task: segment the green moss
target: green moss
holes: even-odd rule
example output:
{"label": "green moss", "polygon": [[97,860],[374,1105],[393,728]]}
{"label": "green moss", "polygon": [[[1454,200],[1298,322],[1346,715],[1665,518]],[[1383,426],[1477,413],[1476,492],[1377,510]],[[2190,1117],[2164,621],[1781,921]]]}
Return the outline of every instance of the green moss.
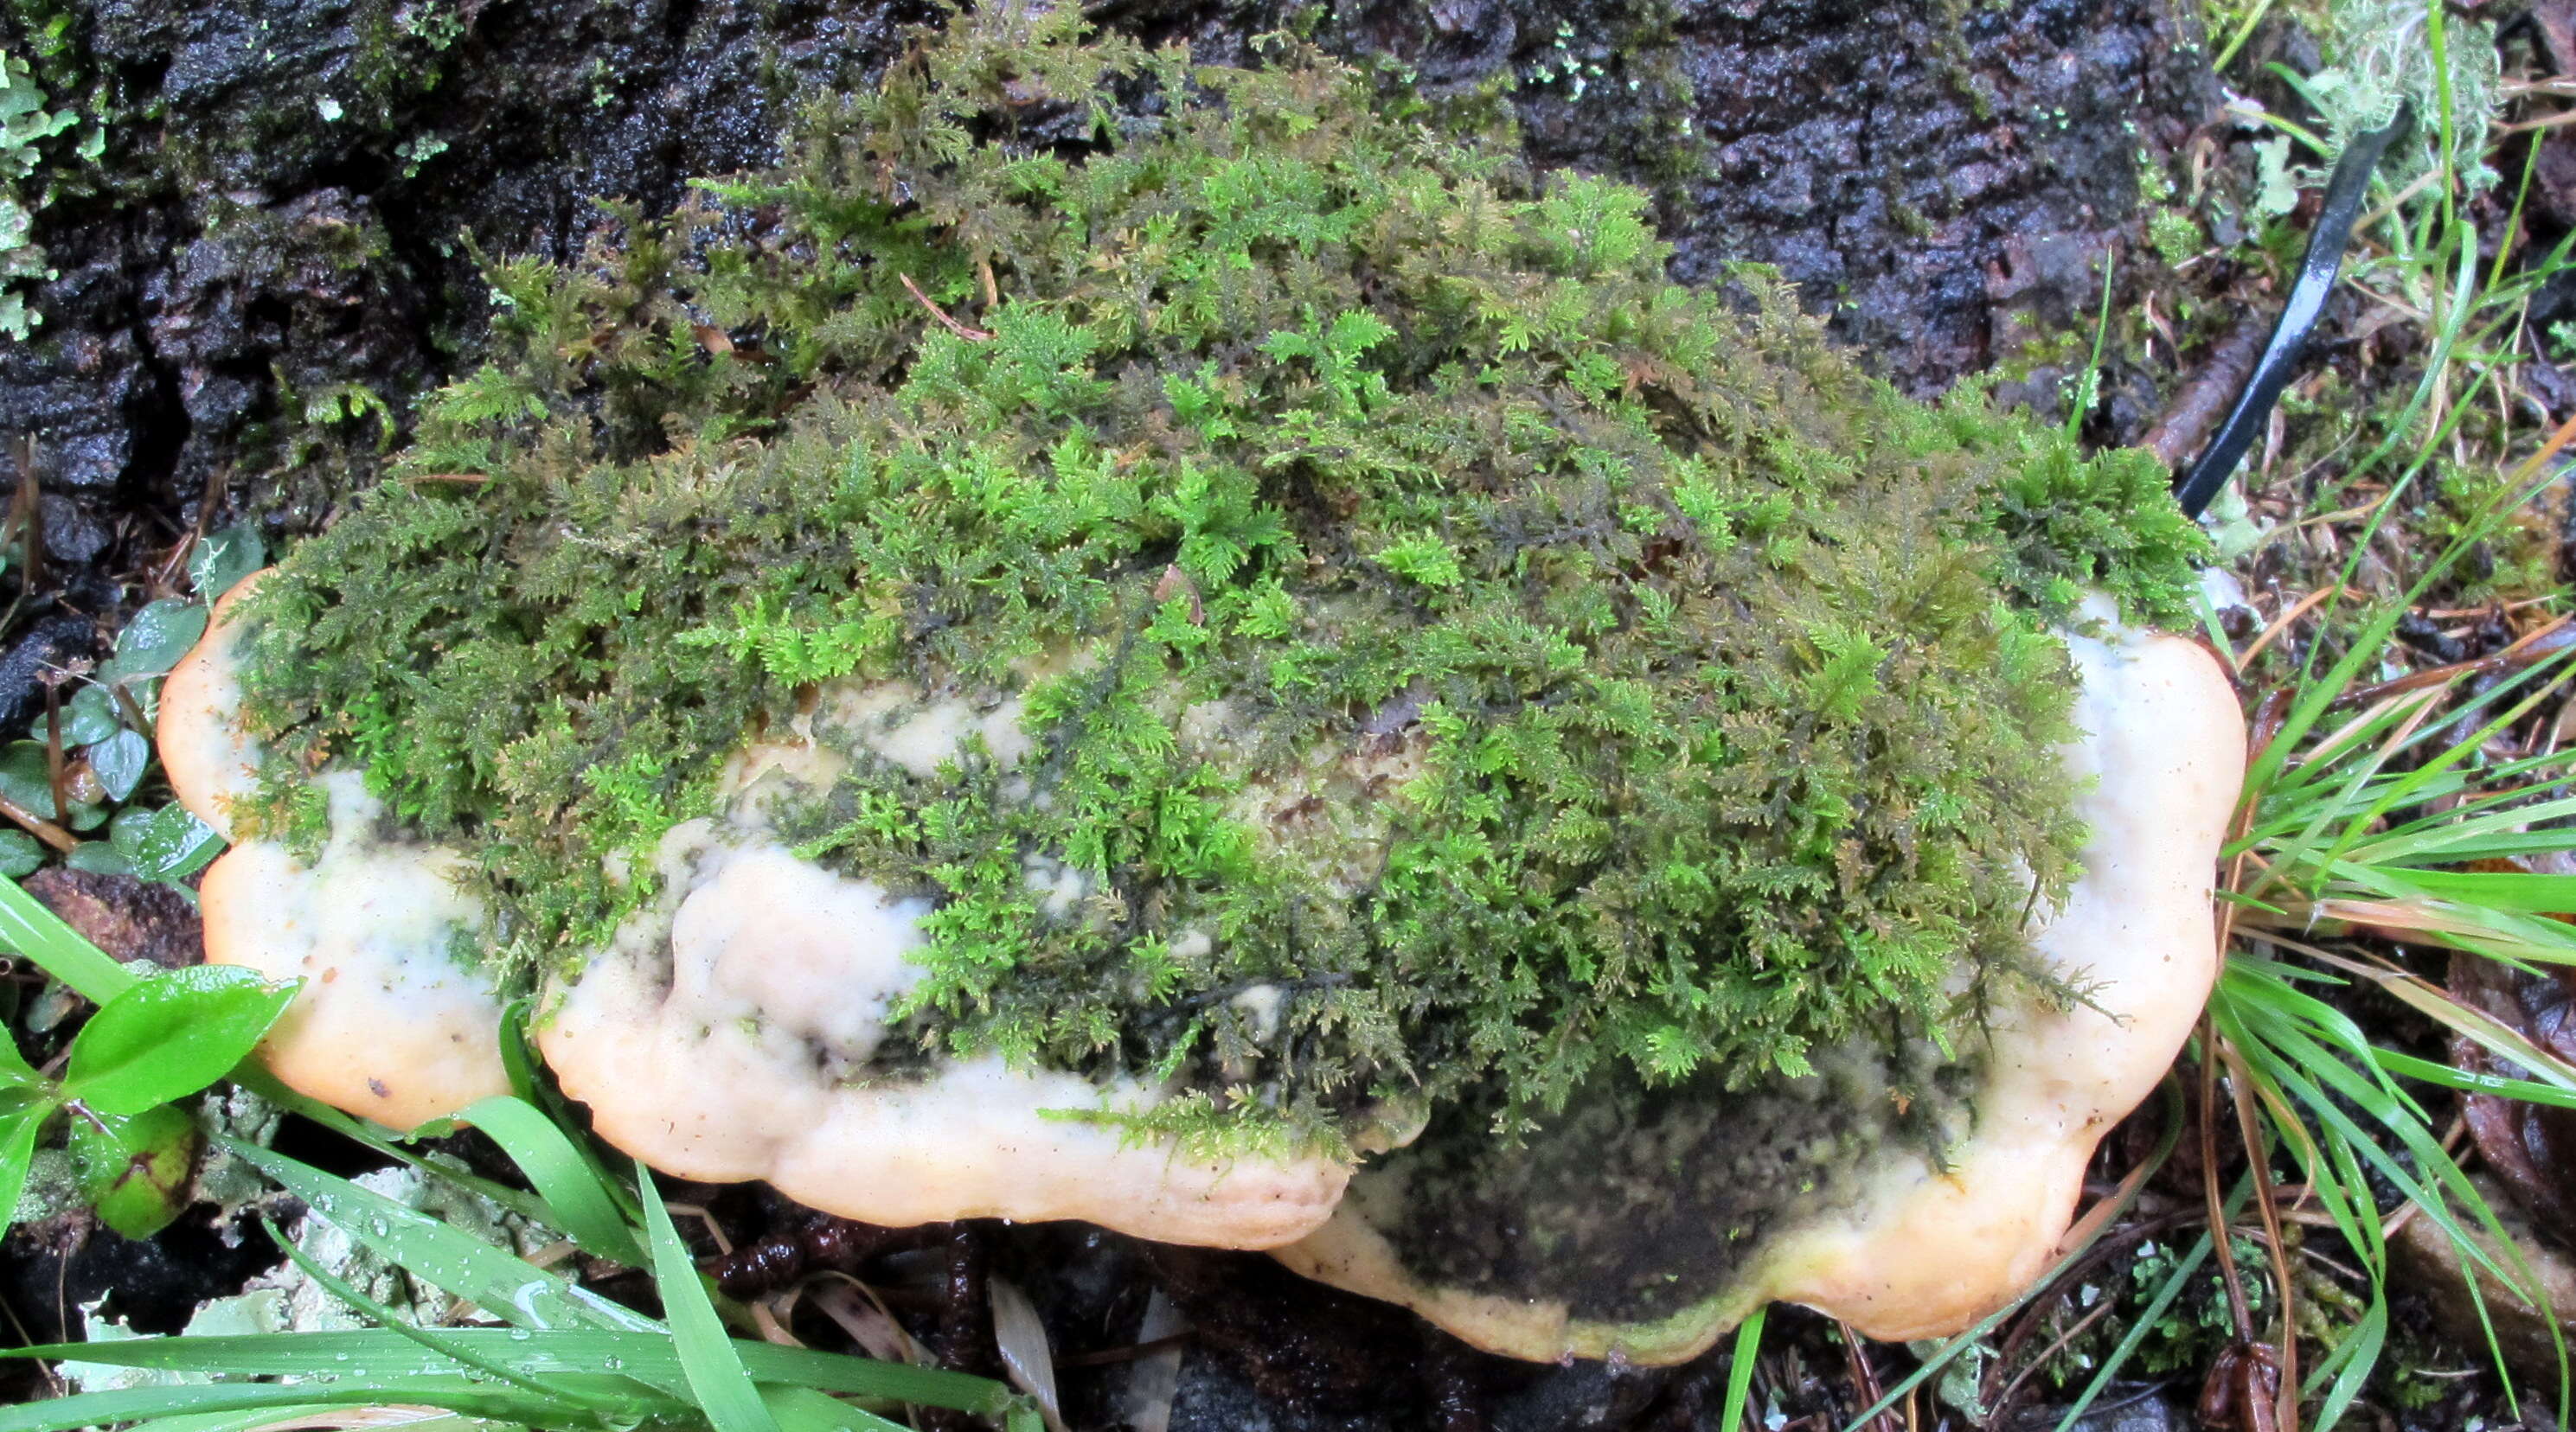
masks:
{"label": "green moss", "polygon": [[[431,403],[397,476],[267,583],[251,687],[262,729],[290,760],[355,762],[418,830],[474,850],[514,969],[578,959],[642,893],[602,873],[708,803],[716,764],[820,681],[895,677],[982,703],[1020,698],[1032,755],[1010,768],[975,744],[929,777],[865,759],[790,821],[815,857],[937,901],[909,1014],[920,1043],[1076,1068],[1181,1072],[1210,1131],[1327,1142],[1374,1095],[1481,1093],[1500,1128],[1521,1128],[1603,1066],[1741,1086],[1858,1037],[1896,1048],[1963,1017],[1952,974],[2012,968],[2032,887],[2060,887],[2079,837],[2051,749],[2068,734],[2066,657],[2047,629],[2097,586],[2145,617],[2178,611],[2198,540],[2143,457],[2093,458],[1975,398],[1924,407],[1863,376],[1758,272],[1740,275],[1751,309],[1668,283],[1640,193],[1596,178],[1524,172],[1509,155],[1388,118],[1357,74],[1299,51],[1260,71],[1189,69],[1182,53],[1077,41],[1063,16],[1026,35],[965,17],[871,94],[818,107],[779,171],[714,185],[670,226],[636,223],[573,266],[499,265],[496,361]],[[1029,860],[1069,864],[1093,894],[1068,914],[1030,887]],[[1241,1012],[1255,986],[1280,992],[1275,1024]]]}

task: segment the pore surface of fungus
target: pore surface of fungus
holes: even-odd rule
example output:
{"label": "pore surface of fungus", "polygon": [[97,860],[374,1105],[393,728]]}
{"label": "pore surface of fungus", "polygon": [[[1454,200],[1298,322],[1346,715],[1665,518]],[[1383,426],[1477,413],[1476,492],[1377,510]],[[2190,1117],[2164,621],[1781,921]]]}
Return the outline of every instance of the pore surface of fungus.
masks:
{"label": "pore surface of fungus", "polygon": [[[2143,454],[2097,456],[1964,394],[1925,406],[1861,375],[1757,273],[1726,293],[1672,285],[1636,191],[1519,167],[1507,148],[1391,116],[1362,75],[1300,53],[1261,70],[1191,69],[1183,53],[1077,41],[1070,18],[958,21],[866,96],[819,106],[777,171],[714,185],[667,225],[622,218],[578,265],[503,264],[491,362],[438,395],[394,478],[286,560],[209,635],[207,669],[177,687],[209,801],[281,883],[394,849],[455,891],[450,929],[481,952],[474,998],[541,990],[537,1042],[612,1141],[696,1177],[760,1177],[855,1218],[1088,1217],[1152,1236],[1269,1247],[1323,1223],[1360,1155],[1433,1133],[1390,1189],[1466,1146],[1539,1161],[1635,1111],[1829,1101],[1794,1195],[1930,1218],[1865,1191],[2013,1124],[2012,1030],[2044,1032],[2124,968],[2033,942],[2030,912],[2086,910],[2106,818],[2068,777],[2096,657],[2179,607],[2199,541]],[[1374,1194],[1362,1228],[1405,1246],[1403,1200]],[[1444,1255],[1405,1273],[1429,1288],[1492,1278]],[[1631,1324],[1682,1310],[1618,1304],[1561,1316]],[[1723,1269],[1692,1282],[1699,1303],[1754,1286]],[[1808,1209],[1765,1206],[1764,1229],[1821,1228]]]}

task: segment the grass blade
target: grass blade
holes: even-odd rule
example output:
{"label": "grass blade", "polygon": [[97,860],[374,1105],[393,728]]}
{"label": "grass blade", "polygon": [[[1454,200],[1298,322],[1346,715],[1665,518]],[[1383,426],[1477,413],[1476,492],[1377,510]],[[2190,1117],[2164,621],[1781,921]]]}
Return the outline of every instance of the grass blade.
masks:
{"label": "grass blade", "polygon": [[[294,1376],[342,1360],[397,1377],[452,1372],[445,1360],[382,1328],[339,1332],[153,1337],[0,1349],[0,1358],[76,1359],[109,1365],[245,1377]],[[821,1392],[948,1408],[980,1415],[998,1415],[1014,1403],[1012,1392],[998,1381],[961,1373],[737,1339],[733,1348],[754,1382],[811,1387]],[[657,1385],[685,1380],[674,1344],[665,1333],[564,1329],[533,1331],[493,1327],[444,1328],[439,1336],[524,1375],[616,1371]]]}
{"label": "grass blade", "polygon": [[632,1267],[650,1266],[648,1256],[635,1240],[602,1175],[561,1128],[533,1104],[511,1095],[496,1095],[477,1102],[458,1116],[499,1142],[535,1188],[549,1211],[548,1221],[569,1234],[586,1252]]}
{"label": "grass blade", "polygon": [[[364,1385],[324,1385],[312,1383],[155,1387],[87,1393],[0,1409],[0,1432],[71,1432],[172,1415],[211,1414],[235,1411],[421,1405],[504,1422],[549,1425],[557,1408],[550,1400],[459,1376],[370,1380]],[[651,1409],[655,1416],[676,1420],[689,1416],[687,1405],[658,1398]]]}
{"label": "grass blade", "polygon": [[462,1344],[428,1328],[413,1325],[328,1270],[263,1219],[270,1238],[302,1272],[334,1296],[394,1334],[459,1367],[480,1371],[539,1396],[558,1399],[570,1408],[623,1414],[633,1408],[632,1397],[595,1399],[564,1384],[549,1383],[514,1369],[502,1360],[485,1357],[470,1345]]}
{"label": "grass blade", "polygon": [[[2205,1231],[2175,1266],[2124,1335],[2056,1425],[2056,1432],[2071,1432],[2120,1368],[2126,1365],[2146,1336],[2160,1324],[2169,1308],[2213,1250],[2213,1243]],[[2228,1204],[2230,1217],[2241,1207],[2251,1184],[2241,1183]]]}
{"label": "grass blade", "polygon": [[637,1163],[637,1183],[651,1249],[652,1265],[679,1358],[690,1388],[716,1432],[780,1432],[777,1421],[763,1403],[710,1300],[693,1260],[678,1235],[647,1168]]}
{"label": "grass blade", "polygon": [[222,1145],[304,1200],[314,1214],[434,1286],[464,1299],[507,1321],[532,1329],[577,1326],[630,1331],[661,1332],[655,1322],[446,1225],[432,1216],[264,1148],[225,1137]]}
{"label": "grass blade", "polygon": [[0,946],[14,950],[95,1004],[103,1004],[137,983],[138,979],[12,880],[0,877]]}
{"label": "grass blade", "polygon": [[1767,1304],[1755,1308],[1738,1327],[1729,1363],[1727,1380],[1719,1425],[1723,1432],[1740,1432],[1744,1429],[1751,1378],[1767,1313]]}
{"label": "grass blade", "polygon": [[768,1385],[758,1389],[763,1402],[784,1432],[910,1432],[900,1424],[866,1410],[848,1406],[809,1388]]}

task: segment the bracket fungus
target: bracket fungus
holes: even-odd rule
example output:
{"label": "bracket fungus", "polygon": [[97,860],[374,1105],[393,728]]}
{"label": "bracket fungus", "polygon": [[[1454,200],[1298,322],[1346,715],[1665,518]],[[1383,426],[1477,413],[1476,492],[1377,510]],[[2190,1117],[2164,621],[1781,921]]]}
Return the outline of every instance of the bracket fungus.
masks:
{"label": "bracket fungus", "polygon": [[209,956],[312,976],[268,1054],[298,1088],[399,1125],[502,1087],[491,1027],[505,993],[536,993],[535,1043],[604,1139],[674,1173],[751,1180],[863,1221],[1082,1218],[1151,1238],[1261,1249],[1517,1355],[1686,1356],[1761,1298],[1800,1298],[1894,1337],[1958,1326],[2028,1277],[2064,1225],[2090,1148],[2170,1060],[2212,976],[2208,882],[2242,739],[2232,695],[2204,653],[2143,628],[2181,613],[2201,542],[2142,453],[2094,455],[1969,393],[1926,406],[1863,376],[1757,272],[1725,294],[1673,285],[1635,190],[1519,168],[1508,147],[1385,114],[1364,77],[1308,53],[1240,71],[1081,36],[1063,16],[957,20],[868,95],[818,107],[775,172],[714,185],[666,225],[625,218],[576,265],[503,264],[491,362],[435,397],[391,478],[224,608],[164,697],[164,753],[184,800],[238,841],[206,880]]}

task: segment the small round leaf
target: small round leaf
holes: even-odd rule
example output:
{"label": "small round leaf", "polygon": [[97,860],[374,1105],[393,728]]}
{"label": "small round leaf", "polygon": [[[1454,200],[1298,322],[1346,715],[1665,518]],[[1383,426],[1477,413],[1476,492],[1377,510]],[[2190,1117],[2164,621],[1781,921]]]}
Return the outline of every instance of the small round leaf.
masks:
{"label": "small round leaf", "polygon": [[115,655],[99,671],[100,678],[112,680],[157,676],[167,672],[200,639],[208,623],[208,609],[201,603],[167,597],[149,604],[139,611],[117,638]]}
{"label": "small round leaf", "polygon": [[223,836],[175,802],[152,814],[140,831],[131,853],[138,874],[157,880],[181,880],[207,865],[224,847]]}
{"label": "small round leaf", "polygon": [[85,753],[91,768],[112,801],[126,800],[140,784],[151,762],[152,750],[149,740],[139,731],[119,730],[107,739],[89,747]]}
{"label": "small round leaf", "polygon": [[43,864],[45,847],[26,832],[14,829],[0,829],[0,875],[14,879],[31,873]]}
{"label": "small round leaf", "polygon": [[[89,745],[107,739],[121,728],[112,698],[103,686],[83,685],[62,702],[60,713],[63,745],[67,748]],[[41,741],[45,734],[44,723],[40,721],[35,732],[36,738]]]}
{"label": "small round leaf", "polygon": [[136,872],[129,858],[115,847],[112,841],[84,841],[73,847],[63,858],[66,867],[88,873],[110,875],[131,875]]}
{"label": "small round leaf", "polygon": [[47,749],[41,742],[17,741],[0,748],[0,796],[42,819],[57,819],[57,814],[52,791]]}
{"label": "small round leaf", "polygon": [[265,563],[265,547],[256,527],[249,524],[237,524],[206,536],[193,549],[187,566],[191,584],[201,598],[212,602]]}

